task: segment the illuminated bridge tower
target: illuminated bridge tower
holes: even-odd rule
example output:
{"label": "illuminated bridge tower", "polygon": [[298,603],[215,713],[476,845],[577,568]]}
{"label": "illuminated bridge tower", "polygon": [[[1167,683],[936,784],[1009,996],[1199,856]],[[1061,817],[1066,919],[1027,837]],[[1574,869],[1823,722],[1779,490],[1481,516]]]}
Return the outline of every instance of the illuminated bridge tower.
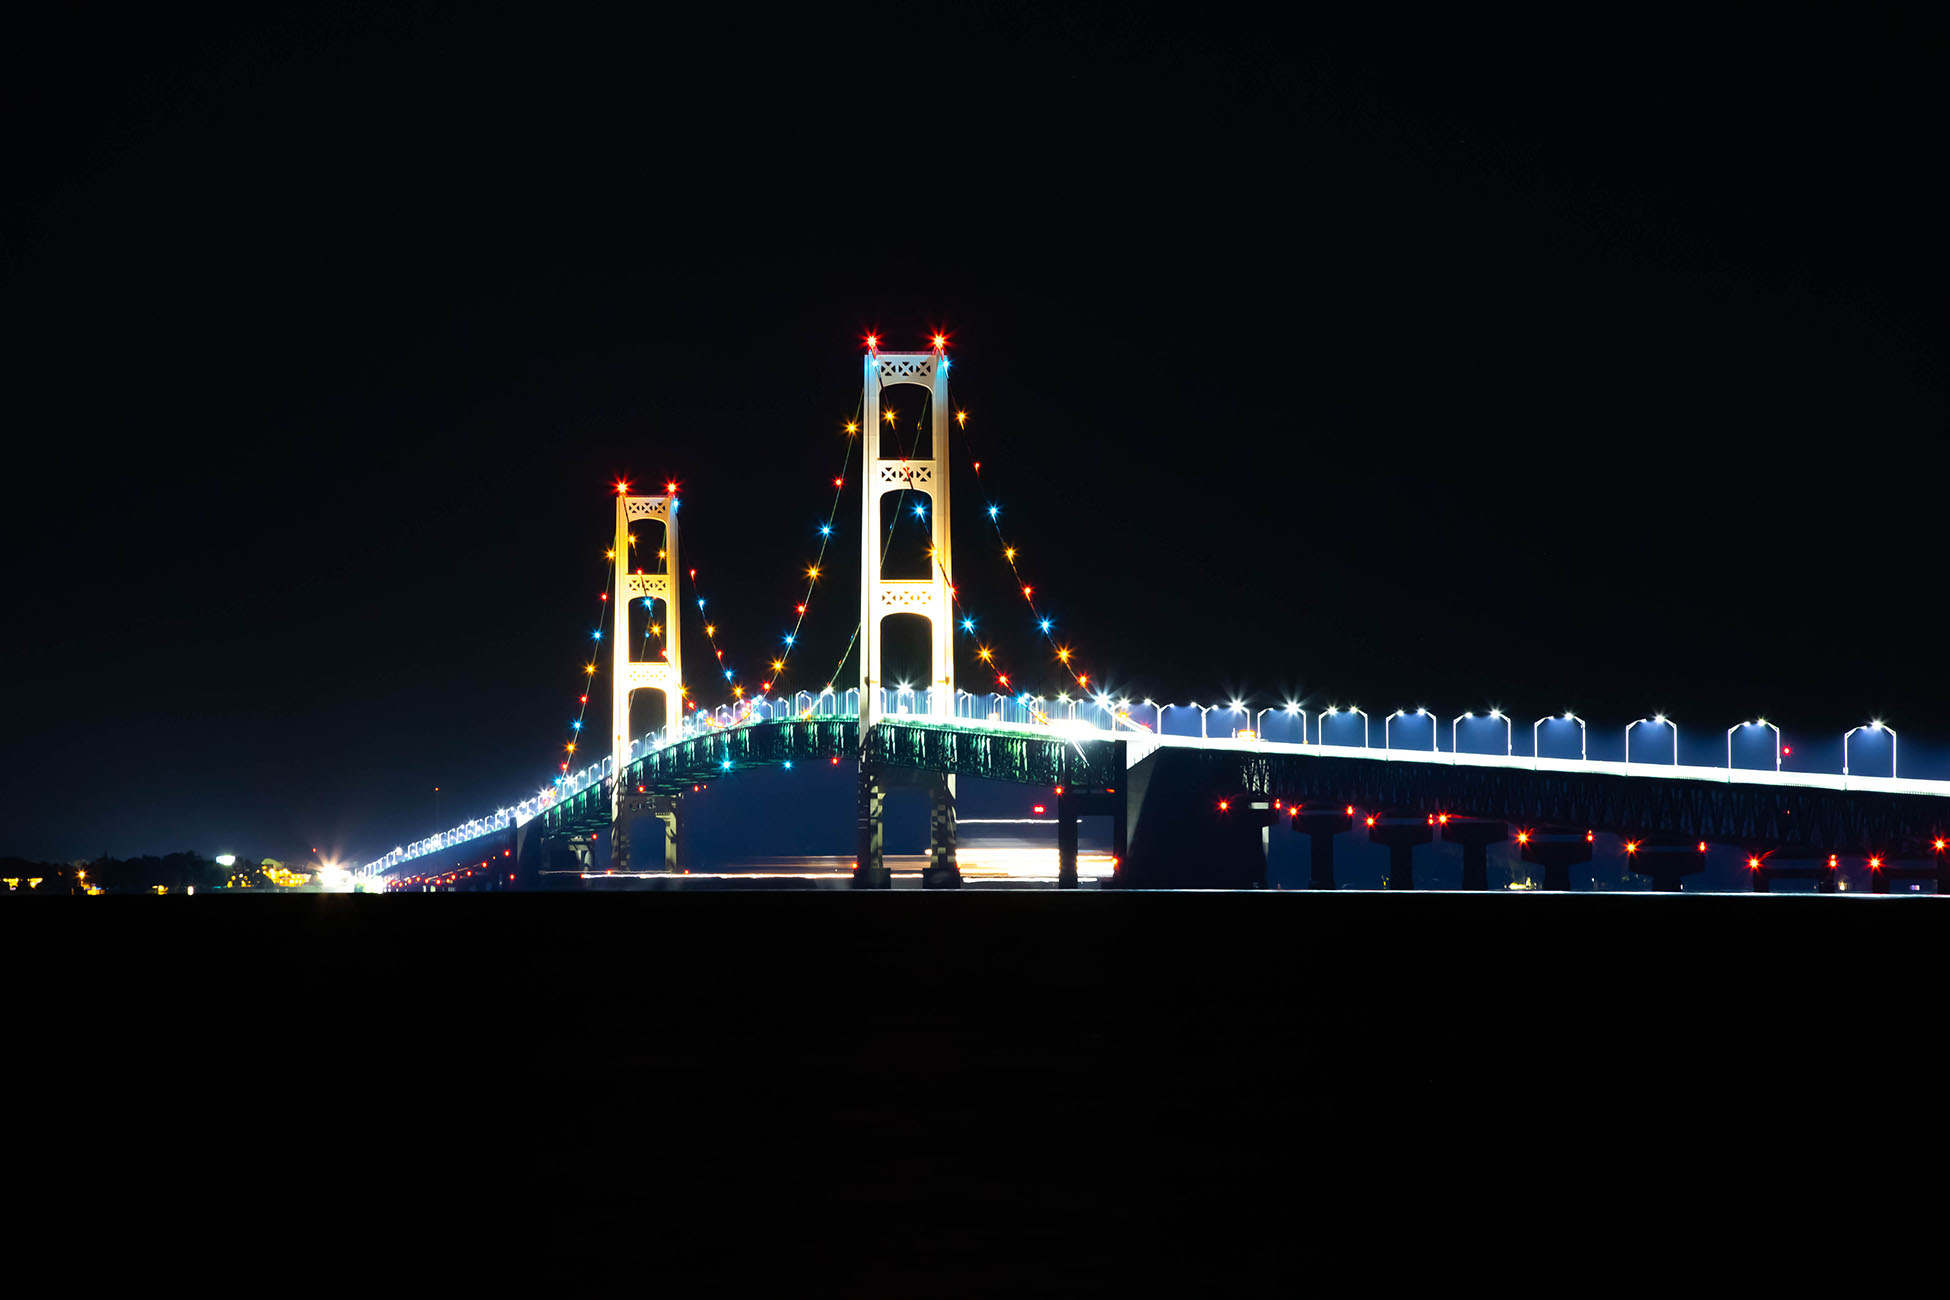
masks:
{"label": "illuminated bridge tower", "polygon": [[[612,659],[612,754],[613,758],[611,864],[615,869],[630,864],[629,821],[644,814],[656,816],[664,827],[664,851],[658,864],[655,854],[645,865],[675,866],[678,834],[678,796],[639,795],[626,789],[621,779],[630,761],[630,703],[633,690],[655,690],[664,696],[666,726],[673,727],[683,720],[681,614],[677,607],[679,556],[676,495],[632,496],[619,492],[616,500],[615,575]],[[666,651],[663,660],[634,661],[628,619],[631,602],[649,600],[661,604]],[[645,520],[662,527],[661,560],[650,557],[650,538],[634,545],[632,527]]]}
{"label": "illuminated bridge tower", "polygon": [[[859,662],[861,666],[860,729],[859,845],[854,879],[857,887],[884,888],[892,883],[882,855],[881,808],[889,772],[882,772],[873,760],[870,736],[883,711],[880,690],[889,685],[883,673],[882,620],[897,614],[918,615],[929,623],[930,661],[925,696],[917,688],[915,712],[946,720],[954,716],[953,614],[949,476],[950,454],[949,362],[939,340],[932,351],[881,352],[871,337],[863,365],[862,435],[864,451]],[[887,522],[882,511],[883,494],[905,490],[899,509],[923,506],[929,518],[932,565],[926,579],[894,580],[882,576]],[[930,799],[930,860],[923,877],[927,887],[957,887],[961,881],[955,857],[954,777],[918,772],[911,779],[928,790]],[[927,393],[929,439],[925,455],[882,456],[882,391],[911,384]]]}

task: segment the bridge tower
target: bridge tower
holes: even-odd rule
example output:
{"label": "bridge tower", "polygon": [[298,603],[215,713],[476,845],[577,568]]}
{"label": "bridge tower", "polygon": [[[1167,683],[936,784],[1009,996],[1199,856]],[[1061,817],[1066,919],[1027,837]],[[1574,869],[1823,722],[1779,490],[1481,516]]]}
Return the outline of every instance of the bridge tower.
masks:
{"label": "bridge tower", "polygon": [[[883,779],[871,759],[870,733],[882,714],[879,692],[884,686],[882,620],[894,614],[917,614],[929,622],[930,640],[928,715],[945,721],[954,717],[952,546],[950,499],[950,440],[949,361],[940,342],[930,351],[882,352],[871,339],[863,363],[862,437],[865,443],[861,541],[860,694],[859,717],[860,753],[859,845],[855,885],[885,889],[891,882],[880,851]],[[925,497],[933,562],[927,579],[893,581],[882,576],[885,539],[882,494],[904,487],[911,496]],[[882,391],[900,385],[915,385],[926,392],[929,411],[929,444],[926,457],[881,456]],[[957,887],[961,881],[955,859],[954,777],[925,777],[931,802],[930,862],[923,879],[929,887]]]}
{"label": "bridge tower", "polygon": [[[664,696],[666,726],[676,726],[683,717],[681,614],[677,604],[679,566],[678,499],[675,495],[635,496],[619,492],[616,499],[615,577],[612,660],[612,792],[611,866],[617,869],[629,863],[629,820],[648,813],[663,823],[665,844],[660,866],[674,866],[677,842],[678,796],[638,795],[625,789],[622,777],[630,761],[630,703],[633,690],[656,690]],[[664,610],[666,658],[642,662],[634,659],[628,621],[630,601],[659,600]],[[633,545],[631,528],[641,520],[663,526],[662,560],[651,557],[648,538],[641,547]]]}

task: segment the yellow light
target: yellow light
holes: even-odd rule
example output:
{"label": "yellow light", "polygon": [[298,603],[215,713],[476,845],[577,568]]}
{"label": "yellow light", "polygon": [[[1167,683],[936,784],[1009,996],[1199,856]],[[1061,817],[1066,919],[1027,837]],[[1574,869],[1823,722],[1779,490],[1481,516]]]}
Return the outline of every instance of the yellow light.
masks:
{"label": "yellow light", "polygon": [[1012,562],[1015,557],[1016,551],[1012,546],[1005,549],[1005,559]]}
{"label": "yellow light", "polygon": [[978,650],[978,657],[986,662],[991,659],[991,650],[985,647]]}
{"label": "yellow light", "polygon": [[783,669],[783,661],[775,659],[771,665],[775,673]]}
{"label": "yellow light", "polygon": [[615,553],[613,549],[607,549],[605,552],[606,559],[614,559]]}
{"label": "yellow light", "polygon": [[573,753],[575,749],[575,744],[572,742],[566,745],[567,752]]}
{"label": "yellow light", "polygon": [[706,629],[707,636],[714,637],[715,635],[715,625],[707,624]]}
{"label": "yellow light", "polygon": [[895,421],[896,412],[890,409],[884,415],[884,420],[892,426]]}
{"label": "yellow light", "polygon": [[807,573],[809,578],[816,580],[820,574],[817,566],[809,566]]}
{"label": "yellow light", "polygon": [[596,667],[593,663],[585,666],[585,673],[592,676],[596,671]]}
{"label": "yellow light", "polygon": [[856,434],[858,430],[857,422],[849,421],[845,425],[845,432],[850,435]]}
{"label": "yellow light", "polygon": [[628,538],[629,544],[634,545],[637,540],[632,533]]}
{"label": "yellow light", "polygon": [[1058,651],[1059,660],[1067,664],[1071,656],[1071,652],[1068,648],[1063,648]]}
{"label": "yellow light", "polygon": [[960,426],[965,428],[967,417],[967,413],[964,409],[956,412],[956,418]]}

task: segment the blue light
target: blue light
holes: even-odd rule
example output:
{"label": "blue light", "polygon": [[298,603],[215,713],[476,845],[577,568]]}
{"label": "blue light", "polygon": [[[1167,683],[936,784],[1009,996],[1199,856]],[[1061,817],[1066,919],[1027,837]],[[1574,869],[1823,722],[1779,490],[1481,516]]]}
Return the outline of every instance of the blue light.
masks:
{"label": "blue light", "polygon": [[823,536],[830,536],[832,529],[830,525],[824,524],[820,526],[819,532]]}
{"label": "blue light", "polygon": [[653,601],[649,598],[645,598],[643,603],[646,610],[651,610],[653,607]]}
{"label": "blue light", "polygon": [[724,671],[724,676],[727,681],[730,681],[733,677],[733,671],[728,669]]}
{"label": "blue light", "polygon": [[721,762],[721,770],[727,771],[731,771],[732,764],[729,759],[726,759]]}
{"label": "blue light", "polygon": [[592,632],[593,639],[600,641],[602,634],[601,630],[599,629]]}
{"label": "blue light", "polygon": [[974,629],[974,621],[970,618],[964,618],[962,624],[964,631],[973,633]]}
{"label": "blue light", "polygon": [[703,609],[705,605],[705,601],[703,598],[699,598],[696,603],[699,609]]}
{"label": "blue light", "polygon": [[582,720],[576,720],[572,722],[572,728],[576,730],[580,730],[584,724]]}
{"label": "blue light", "polygon": [[941,372],[945,375],[949,370],[951,362],[946,358],[943,358],[941,362]]}
{"label": "blue light", "polygon": [[925,518],[925,506],[918,504],[913,508],[916,518]]}
{"label": "blue light", "polygon": [[999,513],[999,506],[992,504],[988,506],[988,515],[993,521]]}
{"label": "blue light", "polygon": [[1046,633],[1051,630],[1051,619],[1045,618],[1040,621],[1040,627],[1042,631]]}
{"label": "blue light", "polygon": [[794,644],[796,638],[791,634],[787,634],[783,639],[785,644],[789,646]]}
{"label": "blue light", "polygon": [[783,764],[784,770],[791,770],[793,766],[792,760],[786,760]]}

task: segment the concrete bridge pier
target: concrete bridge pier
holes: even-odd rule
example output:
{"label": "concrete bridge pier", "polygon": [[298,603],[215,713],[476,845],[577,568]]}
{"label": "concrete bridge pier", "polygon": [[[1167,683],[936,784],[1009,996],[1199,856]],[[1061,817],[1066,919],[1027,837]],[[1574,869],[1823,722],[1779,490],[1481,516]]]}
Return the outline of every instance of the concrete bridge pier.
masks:
{"label": "concrete bridge pier", "polygon": [[1353,821],[1351,808],[1345,806],[1305,805],[1294,810],[1289,819],[1295,830],[1311,837],[1311,873],[1308,887],[1315,889],[1336,889],[1333,868],[1333,837],[1350,829]]}
{"label": "concrete bridge pier", "polygon": [[857,842],[856,861],[852,883],[855,889],[891,889],[891,873],[884,863],[882,816],[885,792],[880,773],[868,763],[863,754],[860,766],[856,815]]}
{"label": "concrete bridge pier", "polygon": [[1390,854],[1388,885],[1390,889],[1411,890],[1415,888],[1412,853],[1414,846],[1430,843],[1435,832],[1429,815],[1409,812],[1389,811],[1370,816],[1366,820],[1370,842],[1388,846]]}
{"label": "concrete bridge pier", "polygon": [[1127,850],[1128,828],[1128,804],[1126,795],[1114,789],[1103,791],[1081,791],[1059,788],[1057,795],[1059,889],[1079,888],[1079,817],[1089,815],[1109,815],[1113,821],[1113,874],[1120,868]]}
{"label": "concrete bridge pier", "polygon": [[962,882],[957,856],[955,776],[930,773],[926,782],[930,803],[930,833],[929,862],[923,871],[923,888],[961,888]]}
{"label": "concrete bridge pier", "polygon": [[[628,795],[619,801],[611,832],[611,868],[620,871],[635,864],[639,870],[677,870],[681,830],[681,795]],[[632,824],[640,818],[654,818],[658,826],[639,864],[632,834]]]}
{"label": "concrete bridge pier", "polygon": [[1591,861],[1592,844],[1587,832],[1566,827],[1541,827],[1521,835],[1520,857],[1524,862],[1544,866],[1544,890],[1563,891],[1570,889],[1570,867],[1574,864]]}
{"label": "concrete bridge pier", "polygon": [[884,806],[891,787],[925,790],[930,804],[929,860],[922,873],[923,888],[961,888],[962,878],[958,867],[954,777],[943,773],[871,767],[862,762],[857,819],[858,845],[853,882],[854,888],[891,889],[891,870],[884,862]]}
{"label": "concrete bridge pier", "polygon": [[1700,872],[1704,869],[1705,841],[1649,838],[1636,842],[1637,847],[1628,853],[1632,873],[1651,877],[1653,890],[1661,892],[1681,892],[1683,876]]}
{"label": "concrete bridge pier", "polygon": [[1507,823],[1499,820],[1464,816],[1448,815],[1439,819],[1442,837],[1445,842],[1460,844],[1463,848],[1463,867],[1461,888],[1465,890],[1487,890],[1487,846],[1505,841],[1509,835]]}

